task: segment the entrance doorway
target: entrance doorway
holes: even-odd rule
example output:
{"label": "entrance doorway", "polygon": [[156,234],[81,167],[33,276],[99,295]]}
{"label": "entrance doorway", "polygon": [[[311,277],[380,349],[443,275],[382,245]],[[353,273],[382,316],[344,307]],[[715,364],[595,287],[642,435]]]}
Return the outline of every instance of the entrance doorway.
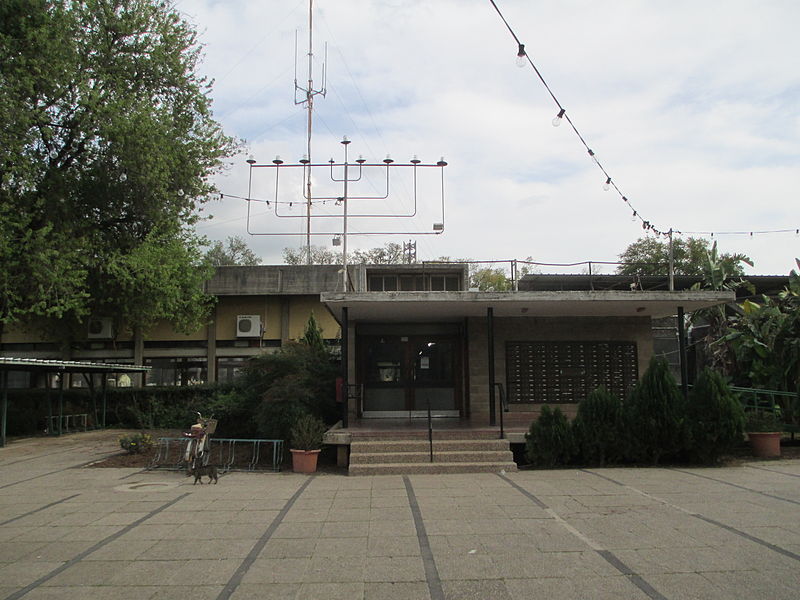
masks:
{"label": "entrance doorway", "polygon": [[461,396],[461,350],[459,337],[447,335],[367,335],[359,338],[359,382],[363,384],[363,397],[362,416],[368,418],[427,417],[429,408],[433,417],[456,417],[460,416]]}

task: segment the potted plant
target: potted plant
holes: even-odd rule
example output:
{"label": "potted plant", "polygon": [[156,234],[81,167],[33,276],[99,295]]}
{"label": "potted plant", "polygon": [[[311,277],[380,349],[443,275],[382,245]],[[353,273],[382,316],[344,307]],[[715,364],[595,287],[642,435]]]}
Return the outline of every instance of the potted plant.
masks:
{"label": "potted plant", "polygon": [[326,427],[320,419],[309,414],[304,414],[297,419],[290,431],[291,444],[290,451],[292,453],[293,471],[297,473],[312,473],[316,471],[317,461]]}
{"label": "potted plant", "polygon": [[757,457],[770,458],[781,456],[780,442],[783,428],[777,413],[773,411],[754,410],[746,413],[745,427],[753,454]]}

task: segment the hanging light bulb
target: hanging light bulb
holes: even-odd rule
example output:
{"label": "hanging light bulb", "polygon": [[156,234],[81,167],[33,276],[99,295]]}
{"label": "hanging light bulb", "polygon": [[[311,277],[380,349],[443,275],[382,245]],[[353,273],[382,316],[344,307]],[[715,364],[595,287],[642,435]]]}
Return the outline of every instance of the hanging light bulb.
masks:
{"label": "hanging light bulb", "polygon": [[604,191],[608,191],[610,189],[611,183],[611,179],[609,176],[606,181],[605,181],[603,185],[603,189]]}
{"label": "hanging light bulb", "polygon": [[526,53],[524,48],[524,44],[520,43],[518,47],[518,52],[516,60],[516,65],[520,68],[524,67],[526,62]]}
{"label": "hanging light bulb", "polygon": [[562,108],[559,112],[556,117],[554,117],[552,121],[552,125],[555,127],[559,127],[561,123],[565,113],[565,109]]}

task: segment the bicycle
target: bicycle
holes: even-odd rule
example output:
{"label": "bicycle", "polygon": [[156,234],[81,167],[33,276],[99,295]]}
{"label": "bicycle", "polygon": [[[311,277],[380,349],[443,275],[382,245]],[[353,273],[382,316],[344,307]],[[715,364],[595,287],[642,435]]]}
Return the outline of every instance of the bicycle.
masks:
{"label": "bicycle", "polygon": [[190,470],[206,466],[210,458],[210,441],[211,435],[215,432],[217,424],[217,420],[212,417],[208,418],[204,418],[200,412],[196,412],[198,418],[196,423],[191,426],[190,431],[182,433],[184,437],[189,438],[186,447],[184,455],[184,459]]}

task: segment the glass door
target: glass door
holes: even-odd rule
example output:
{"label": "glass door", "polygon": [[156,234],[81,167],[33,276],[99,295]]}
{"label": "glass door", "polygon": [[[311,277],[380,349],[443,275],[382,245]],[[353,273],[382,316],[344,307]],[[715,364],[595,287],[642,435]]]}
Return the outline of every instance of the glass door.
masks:
{"label": "glass door", "polygon": [[459,417],[460,389],[460,359],[458,338],[451,336],[365,336],[360,339],[359,377],[364,386],[364,395],[362,413],[364,417],[426,417],[429,407],[433,416],[444,417]]}

